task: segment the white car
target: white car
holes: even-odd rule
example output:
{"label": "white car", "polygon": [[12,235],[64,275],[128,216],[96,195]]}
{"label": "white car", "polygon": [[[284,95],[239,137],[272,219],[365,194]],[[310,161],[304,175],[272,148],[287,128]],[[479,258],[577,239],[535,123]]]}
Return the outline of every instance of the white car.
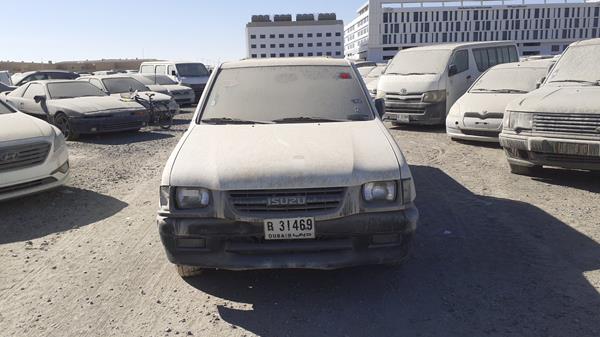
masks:
{"label": "white car", "polygon": [[502,64],[491,68],[478,79],[474,84],[452,107],[446,120],[446,130],[451,139],[457,139],[498,143],[505,109],[508,103],[521,97],[537,88],[548,73],[555,61],[551,59]]}
{"label": "white car", "polygon": [[0,102],[0,201],[16,198],[58,187],[65,183],[69,174],[69,168],[68,153],[64,137],[57,128],[41,120],[17,111],[5,103]]}
{"label": "white car", "polygon": [[169,95],[181,106],[186,105],[191,105],[196,102],[194,90],[186,86],[180,85],[169,77],[165,75],[153,75],[131,74],[130,76],[147,86],[152,91]]}
{"label": "white car", "polygon": [[181,276],[191,276],[201,268],[215,268],[233,270],[289,268],[330,269],[367,264],[396,264],[406,259],[417,224],[418,212],[414,204],[415,189],[410,169],[400,149],[380,119],[384,101],[373,102],[362,84],[357,70],[348,61],[323,58],[249,59],[223,64],[214,72],[189,128],[167,162],[160,187],[159,232],[169,260],[177,265]]}

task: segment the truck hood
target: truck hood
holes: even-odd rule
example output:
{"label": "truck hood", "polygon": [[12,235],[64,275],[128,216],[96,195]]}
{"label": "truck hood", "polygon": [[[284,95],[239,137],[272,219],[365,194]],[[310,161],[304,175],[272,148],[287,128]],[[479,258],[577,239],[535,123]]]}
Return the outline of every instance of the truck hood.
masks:
{"label": "truck hood", "polygon": [[516,111],[531,112],[558,113],[579,113],[600,114],[600,86],[563,86],[547,85],[528,94],[521,99],[510,103],[506,110]]}
{"label": "truck hood", "polygon": [[379,78],[377,89],[379,91],[385,92],[402,93],[403,89],[405,89],[407,94],[420,94],[428,91],[439,90],[440,75],[424,74],[426,75],[384,75]]}
{"label": "truck hood", "polygon": [[4,142],[39,137],[45,137],[53,135],[51,127],[48,123],[17,111],[16,113],[0,114],[0,143]]}
{"label": "truck hood", "polygon": [[47,101],[48,104],[56,109],[72,111],[80,113],[89,113],[100,112],[108,110],[143,109],[143,107],[134,101],[121,100],[120,97],[118,98],[110,96],[101,96],[99,97],[82,97]]}
{"label": "truck hood", "polygon": [[407,166],[403,158],[398,158],[379,124],[378,119],[372,121],[313,124],[235,125],[196,125],[189,129],[187,135],[169,161],[171,168],[163,178],[163,182],[175,186],[191,186],[204,187],[213,190],[264,189],[357,186],[370,181],[397,180],[401,176],[400,165]]}
{"label": "truck hood", "polygon": [[206,84],[208,81],[209,77],[207,76],[203,76],[201,77],[180,77],[180,83],[185,85],[202,84]]}
{"label": "truck hood", "polygon": [[461,113],[470,112],[483,113],[481,112],[494,113],[503,113],[510,102],[517,100],[523,97],[526,94],[512,94],[490,93],[466,93],[456,103],[459,108]]}

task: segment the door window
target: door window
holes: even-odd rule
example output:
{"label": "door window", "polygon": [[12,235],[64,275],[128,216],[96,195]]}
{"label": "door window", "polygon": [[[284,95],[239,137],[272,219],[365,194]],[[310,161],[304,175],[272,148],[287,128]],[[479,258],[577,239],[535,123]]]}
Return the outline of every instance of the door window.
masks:
{"label": "door window", "polygon": [[146,74],[154,74],[154,66],[152,65],[143,65],[141,68],[141,73]]}
{"label": "door window", "polygon": [[460,50],[455,53],[454,58],[452,64],[455,65],[455,66],[457,70],[457,74],[465,71],[469,69],[469,58],[468,51],[466,50]]}
{"label": "door window", "polygon": [[23,97],[28,99],[32,99],[36,96],[41,95],[45,95],[44,87],[40,84],[34,83],[29,85],[24,94]]}
{"label": "door window", "polygon": [[155,74],[164,75],[166,72],[166,66],[164,65],[157,65],[156,68]]}

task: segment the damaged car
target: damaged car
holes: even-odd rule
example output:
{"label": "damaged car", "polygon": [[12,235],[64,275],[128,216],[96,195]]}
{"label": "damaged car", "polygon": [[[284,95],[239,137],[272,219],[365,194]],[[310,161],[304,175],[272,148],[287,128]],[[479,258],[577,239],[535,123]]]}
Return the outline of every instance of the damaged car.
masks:
{"label": "damaged car", "polygon": [[174,98],[177,103],[181,106],[194,104],[196,102],[194,90],[189,87],[181,85],[176,82],[166,75],[152,75],[132,74],[130,76],[144,84],[151,90],[160,93],[166,94]]}
{"label": "damaged car", "polygon": [[356,70],[348,61],[324,58],[290,58],[282,59],[246,60],[224,64],[216,68],[190,126],[168,160],[162,178],[158,216],[158,228],[167,256],[183,277],[192,276],[206,268],[234,270],[289,268],[331,269],[368,264],[398,264],[407,257],[419,215],[414,203],[415,188],[410,169],[399,147],[380,119],[384,108],[383,101],[372,101]]}
{"label": "damaged car", "polygon": [[59,187],[67,181],[69,174],[68,152],[64,136],[57,128],[39,119],[27,115],[16,110],[4,102],[0,102],[0,201],[21,197]]}
{"label": "damaged car", "polygon": [[597,59],[600,54],[600,39],[591,39],[577,42],[569,46],[547,77],[541,88],[532,92],[520,99],[512,102],[507,106],[503,122],[503,130],[500,136],[500,142],[506,153],[511,170],[514,174],[535,175],[545,166],[573,169],[592,170],[600,170],[600,66]]}
{"label": "damaged car", "polygon": [[67,140],[75,140],[82,134],[90,134],[110,132],[138,130],[147,125],[148,117],[146,109],[141,105],[133,101],[128,101],[109,96],[91,84],[78,80],[69,80],[59,81],[32,81],[7,94],[0,95],[0,99],[14,107],[20,111],[49,122],[59,128]]}

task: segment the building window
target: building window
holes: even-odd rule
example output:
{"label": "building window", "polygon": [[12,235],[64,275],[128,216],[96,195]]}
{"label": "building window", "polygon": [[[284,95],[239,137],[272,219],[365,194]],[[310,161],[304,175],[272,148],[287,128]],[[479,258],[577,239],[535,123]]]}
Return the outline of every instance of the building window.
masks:
{"label": "building window", "polygon": [[341,56],[341,52],[339,51],[337,51],[336,54],[336,56]]}
{"label": "building window", "polygon": [[317,33],[317,37],[322,37],[322,33]]}
{"label": "building window", "polygon": [[331,52],[327,52],[326,55],[328,56],[332,56],[332,53]]}
{"label": "building window", "polygon": [[309,47],[313,47],[313,43],[308,43],[307,46]]}
{"label": "building window", "polygon": [[276,48],[276,44],[270,44],[270,48]]}
{"label": "building window", "polygon": [[270,38],[275,38],[275,34],[270,34]]}
{"label": "building window", "polygon": [[275,58],[276,56],[276,54],[275,53],[271,53],[270,56],[270,57]]}
{"label": "building window", "polygon": [[298,39],[299,38],[303,38],[305,36],[302,34],[297,34]]}
{"label": "building window", "polygon": [[266,54],[261,54],[261,58],[266,58]]}
{"label": "building window", "polygon": [[266,35],[260,35],[261,40],[262,39],[265,39],[266,37]]}
{"label": "building window", "polygon": [[285,44],[279,44],[279,48],[285,48]]}
{"label": "building window", "polygon": [[323,53],[322,52],[318,52],[317,55],[318,56],[323,56]]}
{"label": "building window", "polygon": [[289,53],[288,55],[289,57],[293,57],[296,55],[293,53]]}
{"label": "building window", "polygon": [[304,55],[304,53],[298,53],[299,58],[300,57],[303,57]]}
{"label": "building window", "polygon": [[281,53],[280,52],[279,57],[285,57],[285,53]]}
{"label": "building window", "polygon": [[257,54],[253,54],[252,53],[251,58],[257,58]]}
{"label": "building window", "polygon": [[336,42],[335,45],[337,46],[341,46],[341,42]]}
{"label": "building window", "polygon": [[313,36],[313,34],[312,33],[308,33],[307,36],[308,38],[312,38]]}
{"label": "building window", "polygon": [[255,49],[256,48],[256,44],[252,44],[251,47],[251,48]]}
{"label": "building window", "polygon": [[292,43],[287,46],[290,48],[294,48],[294,44]]}
{"label": "building window", "polygon": [[336,37],[340,37],[341,35],[341,33],[340,32],[336,32],[335,35]]}
{"label": "building window", "polygon": [[303,43],[299,43],[298,46],[300,48],[304,47],[304,44]]}
{"label": "building window", "polygon": [[551,51],[554,52],[559,52],[560,50],[560,46],[558,45],[552,45],[551,47]]}
{"label": "building window", "polygon": [[330,33],[329,31],[327,34],[326,32],[326,37],[331,37],[332,35],[331,31]]}
{"label": "building window", "polygon": [[261,48],[263,49],[267,47],[266,46],[265,44],[261,44],[260,47]]}
{"label": "building window", "polygon": [[307,56],[312,57],[314,54],[311,52],[310,51],[307,55]]}
{"label": "building window", "polygon": [[256,35],[250,35],[251,40],[252,39],[256,39]]}
{"label": "building window", "polygon": [[326,45],[327,47],[331,47],[332,45],[332,43],[331,42],[327,42]]}
{"label": "building window", "polygon": [[286,36],[283,34],[279,34],[279,36],[278,34],[279,38],[283,38]]}
{"label": "building window", "polygon": [[288,38],[294,38],[294,34],[288,34]]}
{"label": "building window", "polygon": [[322,47],[322,43],[320,42],[318,42],[317,45],[317,47]]}

